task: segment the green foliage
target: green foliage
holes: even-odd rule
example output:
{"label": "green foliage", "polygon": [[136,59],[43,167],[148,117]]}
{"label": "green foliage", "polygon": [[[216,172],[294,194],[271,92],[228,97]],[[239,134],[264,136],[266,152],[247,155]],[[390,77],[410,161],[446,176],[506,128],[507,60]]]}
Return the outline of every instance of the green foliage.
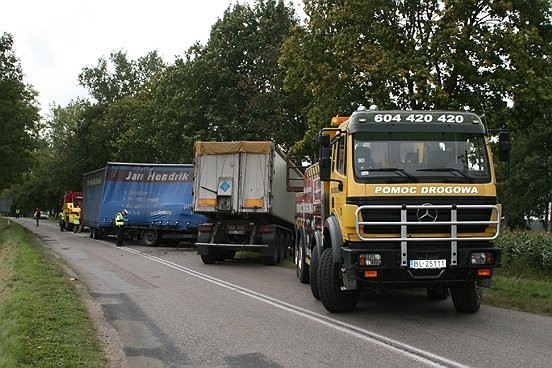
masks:
{"label": "green foliage", "polygon": [[[498,0],[466,1],[344,0],[332,2],[317,0],[305,0],[305,11],[309,18],[306,28],[296,30],[286,42],[281,59],[287,71],[286,86],[292,89],[304,89],[312,97],[307,111],[308,131],[304,139],[294,149],[301,151],[313,150],[313,136],[323,127],[327,126],[330,117],[339,114],[349,115],[358,103],[368,104],[375,103],[381,108],[467,109],[480,113],[487,113],[491,127],[514,126],[527,119],[527,109],[531,110],[529,124],[536,123],[544,116],[537,106],[550,105],[550,63],[552,34],[550,30],[550,4],[544,0],[534,2]],[[514,108],[507,108],[507,99],[514,100]]]}
{"label": "green foliage", "polygon": [[548,125],[544,125],[538,130],[533,129],[516,134],[511,157],[511,176],[504,184],[501,199],[505,209],[504,217],[509,228],[524,228],[526,217],[544,214],[548,216],[548,207],[552,199],[552,125],[550,120]]}
{"label": "green foliage", "polygon": [[132,96],[143,90],[152,78],[164,71],[165,64],[156,51],[153,51],[135,61],[128,59],[126,53],[121,51],[111,53],[109,61],[104,58],[100,58],[96,67],[85,67],[79,76],[79,81],[81,85],[88,89],[90,93],[100,104],[113,102],[125,97]]}
{"label": "green foliage", "polygon": [[552,284],[551,280],[544,280],[505,276],[503,271],[499,269],[498,273],[493,278],[493,282],[491,288],[484,291],[484,303],[501,307],[552,316]]}
{"label": "green foliage", "polygon": [[552,237],[548,234],[521,232],[503,232],[499,237],[496,244],[502,249],[503,255],[502,259],[503,267],[510,268],[510,274],[514,274],[511,270],[516,270],[517,276],[526,276],[543,275],[552,276]]}
{"label": "green foliage", "polygon": [[22,173],[28,169],[32,162],[33,157],[32,153],[35,147],[39,125],[39,118],[37,105],[35,100],[36,92],[23,81],[23,73],[13,47],[13,37],[5,32],[0,38],[0,132],[0,166],[2,170],[0,177],[0,189],[4,189],[10,184],[20,182]]}
{"label": "green foliage", "polygon": [[299,115],[297,94],[283,91],[284,72],[278,65],[281,45],[297,22],[294,18],[293,9],[285,6],[281,1],[258,1],[255,6],[237,4],[227,9],[223,17],[212,28],[209,42],[204,46],[196,45],[189,50],[185,60],[178,61],[158,90],[156,105],[162,125],[174,130],[173,136],[182,139],[185,150],[181,157],[192,159],[192,143],[197,140],[273,140],[284,149],[293,145],[303,135],[304,125]]}

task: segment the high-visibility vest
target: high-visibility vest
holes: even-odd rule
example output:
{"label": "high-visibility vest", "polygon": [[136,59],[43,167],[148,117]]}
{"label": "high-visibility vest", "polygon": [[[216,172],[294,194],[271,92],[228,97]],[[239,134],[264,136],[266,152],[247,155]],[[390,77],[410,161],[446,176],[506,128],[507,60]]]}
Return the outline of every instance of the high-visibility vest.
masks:
{"label": "high-visibility vest", "polygon": [[73,218],[73,224],[76,225],[80,225],[80,219],[79,215],[75,214]]}
{"label": "high-visibility vest", "polygon": [[65,221],[65,214],[66,213],[62,212],[60,214],[60,219],[63,221]]}
{"label": "high-visibility vest", "polygon": [[124,217],[122,213],[120,212],[119,211],[116,215],[115,221],[115,225],[118,226],[124,226]]}

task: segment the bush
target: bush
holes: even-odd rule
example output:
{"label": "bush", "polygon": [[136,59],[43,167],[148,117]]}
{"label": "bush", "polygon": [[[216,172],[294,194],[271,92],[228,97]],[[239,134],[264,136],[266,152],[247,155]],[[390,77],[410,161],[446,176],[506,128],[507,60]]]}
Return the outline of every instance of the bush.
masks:
{"label": "bush", "polygon": [[517,265],[524,263],[533,269],[536,273],[546,275],[552,275],[552,238],[549,234],[524,232],[502,232],[497,240],[497,244],[502,250],[502,262],[505,267]]}

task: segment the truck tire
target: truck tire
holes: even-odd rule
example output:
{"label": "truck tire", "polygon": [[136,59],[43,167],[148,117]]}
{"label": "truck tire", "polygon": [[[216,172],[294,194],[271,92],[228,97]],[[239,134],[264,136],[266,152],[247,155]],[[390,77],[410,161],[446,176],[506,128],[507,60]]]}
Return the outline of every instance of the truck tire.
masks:
{"label": "truck tire", "polygon": [[211,252],[207,255],[201,255],[201,258],[204,264],[215,264],[216,260],[216,256],[214,256]]}
{"label": "truck tire", "polygon": [[427,293],[427,296],[432,300],[445,300],[448,298],[449,294],[448,289],[447,287],[437,286],[432,286],[434,287],[429,287],[426,289]]}
{"label": "truck tire", "polygon": [[319,267],[320,259],[319,261],[318,245],[315,245],[311,253],[311,260],[309,273],[310,285],[312,294],[315,299],[320,300],[319,281]]}
{"label": "truck tire", "polygon": [[296,248],[295,253],[296,273],[301,283],[308,284],[310,280],[309,277],[309,265],[305,263],[306,258],[305,253],[304,239],[302,236],[298,241]]}
{"label": "truck tire", "polygon": [[142,242],[143,240],[144,245],[154,247],[152,246],[157,246],[158,242],[158,237],[155,231],[153,231],[147,230],[143,232],[142,237]]}
{"label": "truck tire", "polygon": [[478,286],[475,281],[471,281],[463,283],[454,286],[450,288],[451,292],[452,300],[455,308],[457,312],[462,313],[475,313],[479,310],[481,303],[482,297],[483,287]]}
{"label": "truck tire", "polygon": [[342,291],[343,282],[340,278],[340,265],[333,262],[332,248],[331,247],[324,250],[321,257],[318,273],[319,277],[319,287],[320,299],[325,308],[329,311],[335,313],[339,313],[348,312],[354,310],[358,302],[360,290],[348,291]]}

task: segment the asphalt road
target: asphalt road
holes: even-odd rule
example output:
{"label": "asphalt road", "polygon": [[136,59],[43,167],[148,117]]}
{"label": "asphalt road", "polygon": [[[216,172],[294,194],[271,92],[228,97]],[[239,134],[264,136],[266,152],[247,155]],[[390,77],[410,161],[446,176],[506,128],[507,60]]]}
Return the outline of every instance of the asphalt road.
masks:
{"label": "asphalt road", "polygon": [[204,265],[195,251],[166,247],[151,248],[136,244],[116,249],[115,239],[91,240],[87,233],[76,234],[60,231],[55,222],[42,221],[38,228],[32,219],[18,219],[18,223],[26,226],[54,252],[66,262],[102,309],[120,337],[127,367],[174,367],[197,366],[260,367],[466,367],[552,367],[552,318],[482,305],[479,313],[467,315],[455,313],[451,300],[430,302],[424,294],[410,291],[395,291],[380,295],[364,292],[356,310],[348,314],[331,314],[311,295],[309,285],[300,284],[293,270],[243,261],[234,261],[213,265]]}

